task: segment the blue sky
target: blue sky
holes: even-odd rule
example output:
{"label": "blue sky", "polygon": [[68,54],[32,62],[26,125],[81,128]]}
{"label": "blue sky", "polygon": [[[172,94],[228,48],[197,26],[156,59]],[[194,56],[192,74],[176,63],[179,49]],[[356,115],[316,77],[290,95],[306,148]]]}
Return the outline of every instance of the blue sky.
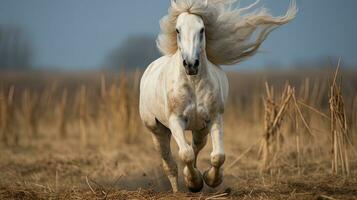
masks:
{"label": "blue sky", "polygon": [[[159,19],[166,14],[169,4],[169,0],[43,0],[0,0],[0,25],[9,24],[21,27],[30,37],[35,50],[34,55],[35,65],[44,68],[62,67],[67,69],[98,68],[103,64],[110,51],[117,47],[129,36],[146,34],[157,35],[159,31]],[[261,53],[239,65],[238,68],[260,68],[275,62],[287,66],[297,63],[310,62],[323,59],[327,60],[328,56],[337,57],[341,56],[345,64],[357,66],[357,11],[357,0],[298,0],[299,13],[296,19],[291,23],[274,31],[261,48]],[[261,4],[270,9],[274,15],[283,14],[289,4],[289,0],[262,0]],[[242,4],[246,5],[251,0],[242,0]]]}

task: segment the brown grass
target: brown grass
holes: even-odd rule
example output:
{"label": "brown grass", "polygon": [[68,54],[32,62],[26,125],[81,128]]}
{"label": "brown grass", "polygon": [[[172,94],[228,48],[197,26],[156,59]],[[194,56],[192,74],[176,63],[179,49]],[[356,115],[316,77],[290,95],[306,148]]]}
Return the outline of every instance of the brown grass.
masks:
{"label": "brown grass", "polygon": [[[357,155],[355,150],[357,123],[357,72],[339,72],[344,78],[343,88],[337,78],[328,89],[327,73],[322,71],[300,72],[285,72],[229,73],[231,92],[225,115],[225,136],[224,140],[226,152],[225,179],[223,185],[216,189],[206,188],[202,193],[192,194],[187,192],[181,180],[180,185],[181,193],[172,194],[167,180],[161,170],[159,156],[155,152],[150,136],[138,117],[138,90],[141,72],[93,73],[86,72],[66,74],[42,73],[25,74],[8,72],[0,74],[0,132],[1,136],[0,183],[0,199],[209,199],[353,199],[357,194]],[[211,145],[209,142],[199,157],[198,167],[203,170],[209,166]],[[331,175],[331,157],[336,170],[339,174]],[[260,157],[259,144],[263,141],[263,157]],[[259,173],[263,162],[264,167],[268,173]],[[174,155],[177,159],[177,146],[173,143]]]}
{"label": "brown grass", "polygon": [[[350,168],[348,151],[348,147],[351,142],[350,141],[349,132],[349,128],[347,124],[347,119],[344,101],[342,95],[342,91],[341,82],[337,83],[339,69],[340,67],[340,61],[335,73],[334,72],[333,81],[330,87],[330,98],[329,102],[331,126],[331,136],[332,168],[332,172],[336,174],[341,173],[344,175],[350,175]],[[341,171],[338,169],[341,168]]]}
{"label": "brown grass", "polygon": [[294,92],[290,85],[286,85],[284,89],[279,103],[274,100],[274,88],[269,86],[266,82],[266,90],[267,96],[264,102],[265,108],[265,115],[264,132],[262,146],[262,165],[261,170],[266,171],[271,168],[277,165],[277,161],[278,157],[281,152],[280,151],[282,139],[280,128],[291,99],[294,94]]}

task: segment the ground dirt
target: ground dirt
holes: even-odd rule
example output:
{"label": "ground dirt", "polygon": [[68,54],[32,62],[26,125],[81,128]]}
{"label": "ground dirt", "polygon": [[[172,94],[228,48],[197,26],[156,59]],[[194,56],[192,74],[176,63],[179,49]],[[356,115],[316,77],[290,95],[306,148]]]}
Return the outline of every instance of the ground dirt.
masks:
{"label": "ground dirt", "polygon": [[[224,167],[224,182],[215,189],[205,186],[201,193],[189,193],[183,182],[182,166],[177,157],[177,145],[172,141],[173,154],[179,165],[179,193],[173,194],[168,181],[162,171],[160,156],[154,149],[150,133],[143,127],[138,114],[138,86],[140,74],[133,75],[122,73],[118,74],[86,73],[0,73],[0,94],[10,94],[14,88],[13,103],[9,107],[8,121],[13,131],[6,134],[13,138],[10,142],[3,142],[3,134],[0,135],[0,200],[15,199],[57,199],[62,200],[79,199],[208,199],[285,200],[289,199],[314,200],[357,199],[357,77],[357,73],[348,71],[342,74],[345,88],[343,94],[345,100],[351,139],[349,147],[350,176],[331,175],[331,151],[330,126],[328,104],[328,84],[329,70],[325,70],[313,72],[303,70],[302,72],[274,70],[262,73],[230,73],[230,98],[225,110],[224,123],[224,141],[226,156]],[[263,102],[265,98],[265,80],[275,87],[275,94],[278,98],[287,79],[295,87],[298,100],[314,107],[318,112],[300,106],[302,113],[311,129],[312,134],[308,134],[306,129],[299,116],[289,113],[285,115],[281,126],[282,140],[271,168],[268,172],[260,173],[261,158],[259,149],[264,131],[265,108]],[[210,166],[210,153],[213,147],[208,139],[208,144],[199,155],[198,168],[202,172]],[[33,134],[29,134],[29,126],[37,122],[38,126]],[[66,134],[61,130],[61,123],[65,122]],[[63,108],[60,104],[69,92]],[[40,113],[31,112],[32,108]],[[4,127],[4,123],[0,121],[0,126]]]}
{"label": "ground dirt", "polygon": [[[259,163],[256,157],[257,150],[254,149],[246,154],[234,167],[227,168],[235,158],[232,147],[228,147],[225,178],[222,185],[215,189],[205,187],[201,193],[188,193],[180,176],[180,192],[174,195],[170,190],[169,183],[162,172],[158,155],[149,141],[142,144],[127,144],[119,145],[116,150],[105,150],[90,146],[85,150],[80,150],[74,141],[51,141],[42,139],[47,142],[36,142],[30,143],[25,147],[7,147],[2,149],[0,165],[0,199],[305,199],[357,199],[357,177],[355,173],[348,177],[334,176],[329,173],[329,162],[324,161],[313,163],[307,163],[300,170],[300,176],[295,166],[285,165],[270,173],[260,174],[257,167]],[[209,166],[209,146],[200,155],[199,167],[201,171]],[[357,166],[354,162],[351,170],[355,172]],[[150,139],[146,135],[144,139]],[[238,152],[244,152],[241,148]]]}

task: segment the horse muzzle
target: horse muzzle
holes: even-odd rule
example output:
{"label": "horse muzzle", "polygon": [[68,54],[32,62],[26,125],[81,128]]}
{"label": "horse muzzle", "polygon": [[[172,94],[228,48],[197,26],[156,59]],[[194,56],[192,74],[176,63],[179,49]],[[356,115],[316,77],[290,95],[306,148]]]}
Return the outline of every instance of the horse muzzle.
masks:
{"label": "horse muzzle", "polygon": [[188,62],[185,58],[183,61],[183,65],[185,68],[185,70],[186,74],[191,76],[196,75],[198,74],[198,70],[200,63],[198,59],[197,59],[193,62]]}
{"label": "horse muzzle", "polygon": [[198,68],[192,69],[193,68],[189,69],[185,68],[187,69],[185,70],[187,75],[193,76],[198,74]]}

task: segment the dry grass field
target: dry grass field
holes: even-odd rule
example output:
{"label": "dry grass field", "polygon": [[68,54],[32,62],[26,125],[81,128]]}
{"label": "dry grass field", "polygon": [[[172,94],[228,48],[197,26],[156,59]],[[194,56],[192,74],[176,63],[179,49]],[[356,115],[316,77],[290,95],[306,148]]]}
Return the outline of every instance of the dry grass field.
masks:
{"label": "dry grass field", "polygon": [[[293,70],[229,73],[230,87],[230,99],[225,112],[225,136],[224,140],[227,159],[224,165],[225,177],[223,184],[215,189],[205,187],[201,193],[194,194],[187,191],[180,176],[180,193],[171,194],[168,181],[162,171],[160,158],[154,149],[150,135],[142,125],[138,115],[138,89],[141,72],[120,73],[96,72],[0,72],[0,199],[244,199],[248,200],[269,199],[357,199],[357,71],[343,70],[334,78],[334,68],[304,71]],[[209,166],[210,142],[199,156],[198,168],[202,171]],[[177,159],[177,146],[173,143],[174,154]]]}

